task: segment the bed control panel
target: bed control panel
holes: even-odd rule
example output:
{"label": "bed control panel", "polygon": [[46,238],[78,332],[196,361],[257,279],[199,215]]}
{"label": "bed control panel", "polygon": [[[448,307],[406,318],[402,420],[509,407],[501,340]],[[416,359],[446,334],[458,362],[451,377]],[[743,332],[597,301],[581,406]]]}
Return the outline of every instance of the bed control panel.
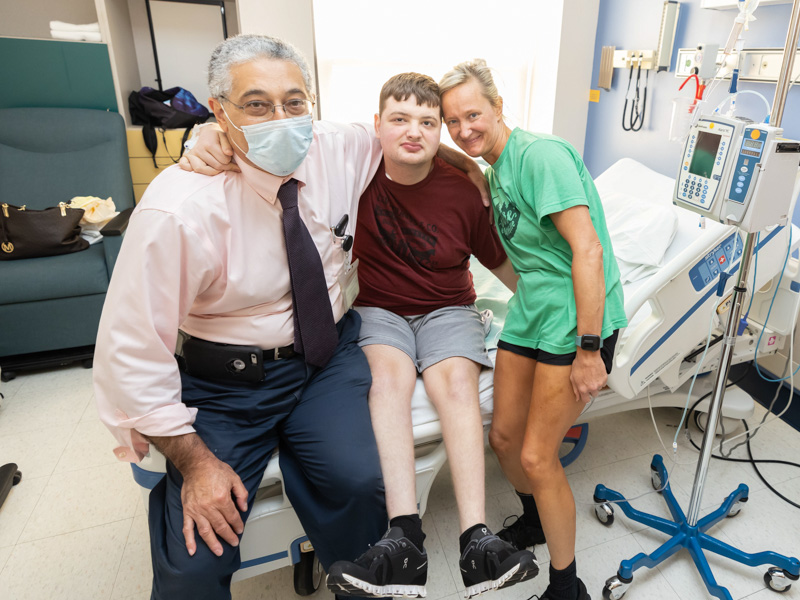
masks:
{"label": "bed control panel", "polygon": [[737,263],[743,252],[743,241],[739,233],[733,233],[720,244],[707,254],[691,268],[689,272],[690,280],[695,290],[699,292],[712,284],[716,285],[720,272],[729,271],[732,264]]}

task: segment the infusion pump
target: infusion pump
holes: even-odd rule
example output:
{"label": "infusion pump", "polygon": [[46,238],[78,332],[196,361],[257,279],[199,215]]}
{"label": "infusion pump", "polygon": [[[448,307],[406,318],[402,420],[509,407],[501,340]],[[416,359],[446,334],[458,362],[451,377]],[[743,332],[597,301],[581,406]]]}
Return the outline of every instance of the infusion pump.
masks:
{"label": "infusion pump", "polygon": [[756,124],[751,121],[714,115],[701,117],[690,130],[684,150],[674,192],[673,203],[720,222],[735,225],[748,232],[756,232],[772,225],[785,225],[789,217],[789,210],[798,192],[796,184],[800,167],[800,143],[782,138],[783,130],[766,124]]}

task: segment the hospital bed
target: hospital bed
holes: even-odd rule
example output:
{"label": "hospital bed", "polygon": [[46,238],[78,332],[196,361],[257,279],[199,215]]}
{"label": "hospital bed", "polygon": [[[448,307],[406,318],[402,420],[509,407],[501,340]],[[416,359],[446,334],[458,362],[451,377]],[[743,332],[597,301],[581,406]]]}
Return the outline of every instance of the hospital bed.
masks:
{"label": "hospital bed", "polygon": [[[710,221],[702,223],[697,215],[671,205],[674,181],[630,159],[622,159],[596,179],[624,282],[625,306],[630,325],[621,332],[608,385],[589,406],[580,420],[649,406],[685,407],[690,378],[697,369],[713,312],[720,299],[716,294],[720,271],[735,273],[743,248],[732,228]],[[307,596],[319,586],[323,575],[309,542],[285,494],[276,455],[267,468],[241,543],[242,564],[233,581],[251,577],[285,566],[295,565],[294,578],[296,593]],[[750,324],[738,342],[734,363],[752,360],[756,342],[783,264],[789,238],[789,226],[762,233],[759,245],[759,262],[754,289],[761,290],[754,298]],[[438,418],[419,377],[411,404],[416,448],[417,496],[420,514],[425,512],[429,491],[446,458]],[[780,310],[774,310],[758,356],[762,357],[779,351],[790,333],[800,297],[800,277],[797,260],[790,257],[775,300]],[[492,314],[487,343],[493,361],[510,292],[474,260],[472,270],[480,309]],[[153,448],[150,455],[132,469],[145,497],[166,471],[164,458]],[[723,416],[732,420],[752,416],[753,400],[739,389],[726,393]],[[484,368],[479,381],[481,411],[485,425],[491,421],[493,371]],[[698,379],[691,397],[696,400],[709,389],[711,378]],[[701,372],[713,371],[718,352],[709,351]],[[793,246],[800,246],[800,230],[791,225]],[[730,293],[733,277],[725,284],[723,297]],[[724,315],[724,300],[719,311]]]}

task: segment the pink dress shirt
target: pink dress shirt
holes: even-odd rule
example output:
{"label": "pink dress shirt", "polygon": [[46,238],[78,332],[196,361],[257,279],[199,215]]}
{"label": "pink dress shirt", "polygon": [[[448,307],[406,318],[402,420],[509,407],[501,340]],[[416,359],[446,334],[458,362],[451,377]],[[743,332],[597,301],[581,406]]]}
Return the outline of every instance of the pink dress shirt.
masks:
{"label": "pink dress shirt", "polygon": [[[131,218],[107,294],[99,328],[94,363],[94,389],[100,417],[121,445],[113,451],[120,460],[137,462],[150,450],[145,436],[173,436],[192,433],[196,410],[182,404],[180,375],[174,355],[179,328],[196,337],[223,343],[253,345],[268,349],[292,344],[294,339],[290,282],[282,225],[282,209],[276,193],[284,179],[239,162],[242,173],[228,172],[212,177],[185,172],[176,166],[167,169],[151,183]],[[350,217],[349,233],[354,232],[359,198],[371,180],[381,160],[381,147],[368,126],[315,122],[313,141],[306,159],[291,176],[299,181],[299,211],[320,253],[336,321],[346,312],[338,281],[346,257],[329,230],[347,213]]]}

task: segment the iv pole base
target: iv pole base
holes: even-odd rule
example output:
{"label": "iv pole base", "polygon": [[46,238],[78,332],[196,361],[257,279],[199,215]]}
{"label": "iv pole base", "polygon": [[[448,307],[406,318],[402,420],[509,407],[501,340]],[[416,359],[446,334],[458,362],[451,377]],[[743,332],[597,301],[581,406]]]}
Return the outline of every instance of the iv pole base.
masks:
{"label": "iv pole base", "polygon": [[778,592],[788,591],[792,583],[800,578],[800,560],[768,551],[751,554],[744,552],[705,533],[709,529],[724,518],[736,516],[748,498],[748,487],[742,484],[726,498],[720,507],[699,520],[696,526],[690,526],[684,513],[673,494],[669,485],[667,471],[661,455],[655,454],[651,463],[651,480],[654,488],[662,494],[673,520],[669,520],[634,509],[619,492],[597,485],[594,494],[594,502],[605,503],[595,508],[598,518],[604,525],[613,522],[613,502],[621,508],[626,517],[669,535],[670,539],[649,555],[642,553],[621,562],[617,575],[607,580],[602,594],[605,600],[619,600],[624,596],[633,579],[634,571],[642,567],[653,568],[684,548],[688,550],[711,596],[724,600],[733,600],[729,591],[717,583],[703,552],[712,552],[748,566],[772,565],[763,576],[768,589]]}

